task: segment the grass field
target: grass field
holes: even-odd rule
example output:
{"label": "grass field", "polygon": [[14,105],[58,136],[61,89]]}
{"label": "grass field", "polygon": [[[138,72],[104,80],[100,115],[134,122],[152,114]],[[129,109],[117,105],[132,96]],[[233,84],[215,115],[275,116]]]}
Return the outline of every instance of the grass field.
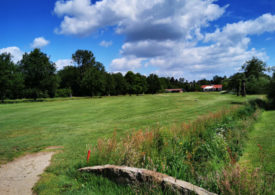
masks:
{"label": "grass field", "polygon": [[275,116],[275,111],[265,111],[261,116],[259,120],[255,125],[249,135],[249,140],[246,146],[243,157],[241,159],[241,163],[246,167],[254,168],[259,167],[263,167],[263,170],[269,174],[274,174],[275,172]]}
{"label": "grass field", "polygon": [[[127,132],[140,129],[168,126],[194,120],[201,115],[227,108],[235,104],[241,104],[247,100],[256,96],[248,96],[248,98],[237,97],[229,94],[223,95],[216,93],[184,93],[182,94],[167,94],[136,96],[128,96],[76,99],[78,100],[67,100],[63,99],[58,101],[29,103],[7,104],[0,105],[0,164],[12,160],[12,159],[25,153],[38,151],[48,146],[64,146],[63,152],[54,156],[52,164],[43,175],[35,190],[43,194],[47,194],[73,191],[74,188],[79,189],[80,184],[83,188],[81,192],[85,195],[87,191],[96,193],[104,191],[108,185],[113,186],[115,185],[102,178],[96,178],[98,185],[92,189],[85,188],[83,182],[74,178],[77,165],[86,161],[87,144],[94,144],[98,138],[107,137],[111,136],[115,129],[119,136]],[[101,186],[103,182],[106,186]],[[125,187],[126,191],[130,189]]]}

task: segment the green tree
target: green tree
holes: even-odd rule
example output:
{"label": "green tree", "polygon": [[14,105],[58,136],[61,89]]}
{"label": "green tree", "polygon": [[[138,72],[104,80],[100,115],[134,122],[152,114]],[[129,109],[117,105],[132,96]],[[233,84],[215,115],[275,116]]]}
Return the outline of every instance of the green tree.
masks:
{"label": "green tree", "polygon": [[242,69],[244,72],[246,78],[248,78],[252,76],[254,76],[257,80],[262,74],[263,76],[265,69],[266,71],[266,64],[262,61],[255,57],[251,58],[253,59],[247,61],[243,64]]}
{"label": "green tree", "polygon": [[80,85],[81,95],[95,96],[96,95],[105,95],[106,93],[106,74],[105,69],[102,63],[96,61],[94,55],[91,51],[85,50],[77,50],[72,56],[72,60],[76,63],[80,71]]}
{"label": "green tree", "polygon": [[79,68],[80,66],[81,72],[83,72],[84,74],[86,68],[92,67],[94,66],[96,62],[95,59],[94,55],[91,51],[85,50],[77,50],[72,56],[72,60],[76,63]]}
{"label": "green tree", "polygon": [[40,97],[48,97],[46,96],[54,97],[57,86],[57,78],[55,74],[56,69],[54,63],[50,62],[49,57],[38,49],[35,49],[29,53],[25,53],[23,56],[22,60],[20,62],[20,67],[23,73],[26,89],[27,96],[35,99],[35,100]]}
{"label": "green tree", "polygon": [[159,79],[161,87],[161,90],[164,91],[165,89],[169,88],[170,84],[170,80],[164,77],[160,77]]}
{"label": "green tree", "polygon": [[11,55],[6,53],[2,53],[1,55],[0,53],[0,96],[1,102],[4,102],[4,99],[8,97],[7,96],[11,95],[12,91],[13,91],[13,87],[15,87],[15,83],[18,78],[15,77],[17,77],[16,68],[14,64],[11,59]]}
{"label": "green tree", "polygon": [[211,83],[214,84],[222,84],[223,80],[226,79],[226,76],[222,77],[217,75],[215,75],[212,80]]}
{"label": "green tree", "polygon": [[81,76],[80,75],[80,71],[78,67],[72,66],[66,66],[66,67],[58,72],[58,75],[60,79],[60,82],[59,87],[62,89],[71,89],[72,93],[73,96],[77,96],[81,95],[80,86],[80,81]]}
{"label": "green tree", "polygon": [[268,86],[270,81],[270,77],[263,72],[267,70],[266,65],[266,63],[261,60],[260,60],[255,57],[254,57],[250,60],[246,61],[242,67],[242,69],[244,72],[246,83],[247,90],[246,90],[248,94],[258,94],[267,93]]}
{"label": "green tree", "polygon": [[9,92],[8,97],[12,99],[23,98],[24,96],[24,76],[20,70],[19,66],[15,64],[14,69],[12,76],[12,87],[10,91]]}
{"label": "green tree", "polygon": [[228,84],[228,88],[236,92],[237,95],[239,96],[241,92],[241,84],[242,80],[246,79],[245,78],[245,75],[242,73],[236,73],[230,77],[229,80]]}
{"label": "green tree", "polygon": [[135,79],[135,87],[136,85],[135,89],[136,89],[135,93],[136,95],[145,93],[147,91],[147,87],[146,76],[142,75],[139,73],[137,73]]}
{"label": "green tree", "polygon": [[112,74],[106,73],[105,78],[106,76],[106,84],[105,88],[106,92],[105,91],[106,95],[115,95],[117,94],[115,89],[116,85],[115,80]]}
{"label": "green tree", "polygon": [[270,77],[267,75],[263,75],[258,78],[258,80],[254,75],[250,76],[246,85],[247,93],[250,94],[266,94],[268,91],[268,89],[270,81]]}
{"label": "green tree", "polygon": [[128,71],[125,76],[125,81],[126,79],[127,85],[128,93],[131,95],[135,93],[136,89],[136,85],[135,87],[136,81],[136,76],[132,71]]}
{"label": "green tree", "polygon": [[128,92],[130,95],[134,94],[138,95],[139,94],[145,93],[147,90],[147,86],[146,77],[142,75],[139,73],[135,74],[131,71],[128,71],[125,76],[125,80],[127,81],[128,87]]}
{"label": "green tree", "polygon": [[84,95],[93,96],[100,96],[105,94],[105,89],[106,83],[105,74],[106,73],[102,72],[95,67],[91,67],[87,69],[86,70],[83,77],[81,81],[81,85],[80,86],[82,90],[82,94]]}
{"label": "green tree", "polygon": [[119,94],[125,95],[127,93],[128,89],[128,85],[125,79],[121,73],[114,73],[116,74],[112,74],[114,80],[115,86],[115,95],[121,95]]}
{"label": "green tree", "polygon": [[153,74],[151,74],[147,77],[146,81],[147,79],[147,85],[148,87],[147,92],[153,94],[154,94],[161,90],[161,86],[160,81],[157,75]]}

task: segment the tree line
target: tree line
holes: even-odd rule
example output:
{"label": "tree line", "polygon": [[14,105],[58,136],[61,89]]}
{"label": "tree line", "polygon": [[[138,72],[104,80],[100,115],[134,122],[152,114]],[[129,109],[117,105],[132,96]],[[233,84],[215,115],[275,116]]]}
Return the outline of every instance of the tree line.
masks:
{"label": "tree line", "polygon": [[215,75],[211,80],[203,79],[196,81],[188,81],[183,78],[165,77],[160,77],[154,73],[147,76],[129,71],[124,76],[120,73],[108,73],[102,63],[96,61],[94,54],[90,51],[86,50],[77,50],[72,56],[73,65],[67,66],[61,70],[57,71],[54,63],[50,61],[49,57],[39,49],[35,49],[29,53],[25,53],[20,61],[15,64],[12,61],[12,56],[7,53],[0,54],[0,97],[2,102],[6,99],[31,98],[35,99],[40,98],[55,97],[78,96],[97,96],[135,94],[153,94],[158,93],[170,88],[180,88],[187,92],[192,91],[201,91],[201,85],[212,84],[223,84],[223,89],[232,91],[239,95],[240,88],[242,81],[246,81],[246,91],[248,94],[263,93],[268,93],[270,90],[270,86],[274,79],[264,73],[267,69],[264,62],[254,57],[242,66],[242,71],[235,74],[228,78]]}

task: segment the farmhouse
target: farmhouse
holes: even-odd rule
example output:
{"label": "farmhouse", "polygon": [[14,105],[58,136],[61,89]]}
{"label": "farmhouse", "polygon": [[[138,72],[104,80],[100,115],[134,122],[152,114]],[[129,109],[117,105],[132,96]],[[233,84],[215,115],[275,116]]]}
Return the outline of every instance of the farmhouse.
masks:
{"label": "farmhouse", "polygon": [[201,87],[204,92],[207,91],[222,91],[222,85],[220,84],[216,85],[202,85]]}
{"label": "farmhouse", "polygon": [[182,93],[183,91],[183,89],[181,88],[177,88],[179,89],[165,89],[165,92],[168,93]]}

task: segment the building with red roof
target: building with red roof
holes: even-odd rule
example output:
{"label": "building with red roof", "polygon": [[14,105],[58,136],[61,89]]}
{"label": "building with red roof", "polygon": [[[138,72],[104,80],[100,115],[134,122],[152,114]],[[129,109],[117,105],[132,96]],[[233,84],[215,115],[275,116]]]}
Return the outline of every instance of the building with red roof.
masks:
{"label": "building with red roof", "polygon": [[220,84],[216,84],[218,85],[215,84],[213,85],[202,85],[201,87],[203,91],[222,91],[222,85]]}

